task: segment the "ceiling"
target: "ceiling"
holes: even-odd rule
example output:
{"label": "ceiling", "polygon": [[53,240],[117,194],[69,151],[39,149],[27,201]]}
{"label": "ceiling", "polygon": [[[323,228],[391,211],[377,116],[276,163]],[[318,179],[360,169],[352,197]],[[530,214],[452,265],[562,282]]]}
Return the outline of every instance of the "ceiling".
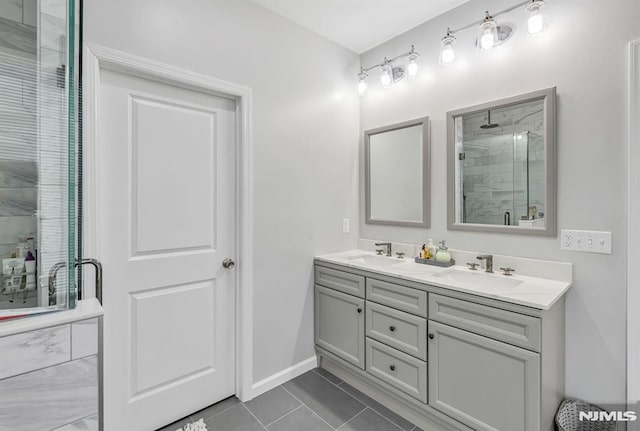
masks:
{"label": "ceiling", "polygon": [[470,0],[252,0],[252,1],[297,23],[357,53],[362,53],[424,22],[464,3]]}

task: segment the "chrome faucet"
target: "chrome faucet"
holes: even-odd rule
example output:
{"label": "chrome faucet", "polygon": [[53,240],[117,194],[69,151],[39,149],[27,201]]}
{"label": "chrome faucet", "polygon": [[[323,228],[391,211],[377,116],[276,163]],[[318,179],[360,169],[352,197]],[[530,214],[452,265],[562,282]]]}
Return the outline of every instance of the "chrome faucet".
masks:
{"label": "chrome faucet", "polygon": [[487,254],[483,254],[485,255],[479,255],[475,258],[478,260],[484,260],[485,262],[485,272],[489,273],[493,273],[493,255]]}
{"label": "chrome faucet", "polygon": [[386,247],[386,256],[392,256],[392,243],[390,242],[385,242],[383,243],[375,243],[375,246],[382,246]]}

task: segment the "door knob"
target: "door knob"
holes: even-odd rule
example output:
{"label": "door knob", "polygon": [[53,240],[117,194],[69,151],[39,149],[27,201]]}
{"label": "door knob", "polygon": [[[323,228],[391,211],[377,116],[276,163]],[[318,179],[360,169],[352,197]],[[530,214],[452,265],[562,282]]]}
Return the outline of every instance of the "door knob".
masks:
{"label": "door knob", "polygon": [[225,259],[224,259],[222,264],[225,269],[231,269],[235,267],[235,263],[232,259],[228,258],[227,258]]}
{"label": "door knob", "polygon": [[428,338],[430,339],[434,339],[435,337],[436,336],[432,333],[430,333],[429,335],[428,333]]}

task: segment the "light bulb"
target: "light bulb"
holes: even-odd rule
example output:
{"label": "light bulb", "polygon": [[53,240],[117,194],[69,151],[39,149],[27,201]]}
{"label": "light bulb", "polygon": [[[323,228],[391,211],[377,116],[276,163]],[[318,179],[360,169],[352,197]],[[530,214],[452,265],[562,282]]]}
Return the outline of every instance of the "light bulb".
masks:
{"label": "light bulb", "polygon": [[455,59],[455,53],[451,46],[449,46],[444,49],[443,49],[441,57],[442,64],[451,64]]}
{"label": "light bulb", "polygon": [[415,57],[409,59],[409,62],[407,66],[407,72],[408,76],[412,78],[416,76],[417,76],[419,68]]}
{"label": "light bulb", "polygon": [[387,65],[382,66],[382,74],[380,79],[381,83],[384,88],[388,88],[391,84],[393,80],[392,75],[392,68],[389,64],[385,64]]}
{"label": "light bulb", "polygon": [[486,16],[484,20],[479,27],[478,48],[483,51],[489,50],[498,44],[498,39],[497,24],[495,20],[486,11]]}
{"label": "light bulb", "polygon": [[360,78],[359,82],[358,83],[358,92],[360,96],[362,96],[366,93],[367,89],[367,83],[365,78]]}
{"label": "light bulb", "polygon": [[527,13],[529,11],[529,17],[527,23],[527,28],[529,35],[535,35],[540,33],[544,31],[546,27],[545,10],[545,5],[543,0],[534,0],[526,6]]}
{"label": "light bulb", "polygon": [[455,52],[453,46],[454,40],[455,42],[455,37],[451,35],[449,29],[447,31],[447,35],[442,39],[441,44],[440,56],[439,61],[440,59],[440,64],[444,65],[453,63],[455,59]]}
{"label": "light bulb", "polygon": [[481,49],[485,50],[489,50],[490,49],[494,46],[494,38],[490,31],[487,30],[482,36],[481,39]]}
{"label": "light bulb", "polygon": [[532,14],[528,21],[528,32],[531,34],[536,34],[542,31],[543,27],[543,22],[542,18],[543,17],[538,14]]}

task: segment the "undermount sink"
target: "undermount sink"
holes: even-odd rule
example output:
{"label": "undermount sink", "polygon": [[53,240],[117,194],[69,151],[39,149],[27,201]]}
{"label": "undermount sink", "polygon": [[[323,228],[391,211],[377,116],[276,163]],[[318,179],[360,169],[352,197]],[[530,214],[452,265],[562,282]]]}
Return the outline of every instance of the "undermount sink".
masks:
{"label": "undermount sink", "polygon": [[374,266],[383,267],[399,264],[404,262],[404,260],[396,258],[384,256],[364,254],[362,255],[356,255],[347,257],[347,259],[355,263],[366,264]]}
{"label": "undermount sink", "polygon": [[500,288],[509,289],[517,286],[523,283],[524,281],[495,274],[488,274],[484,272],[476,272],[469,270],[449,269],[433,275],[435,278],[439,278],[445,281],[458,284],[465,284],[480,288]]}

